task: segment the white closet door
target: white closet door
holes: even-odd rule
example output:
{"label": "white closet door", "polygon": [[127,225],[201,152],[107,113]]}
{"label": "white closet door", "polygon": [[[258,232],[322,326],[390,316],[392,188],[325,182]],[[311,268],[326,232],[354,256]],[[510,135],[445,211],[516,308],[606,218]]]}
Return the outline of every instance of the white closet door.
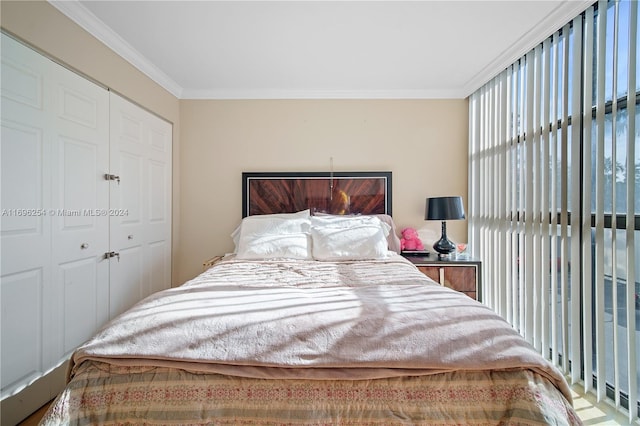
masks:
{"label": "white closet door", "polygon": [[[64,383],[59,364],[108,320],[150,293],[169,287],[171,270],[171,169],[172,125],[57,64],[2,33],[0,174],[0,312],[0,398],[2,422],[14,423],[54,397]],[[105,176],[119,175],[118,180],[106,180]],[[106,253],[119,254],[105,259]]]}
{"label": "white closet door", "polygon": [[111,131],[110,142],[111,174],[117,176],[111,183],[111,214],[110,236],[111,250],[119,255],[111,259],[110,266],[111,275],[110,312],[112,317],[122,312],[147,295],[170,287],[171,257],[171,168],[172,128],[170,124],[115,94],[111,93],[110,105],[111,115]]}
{"label": "white closet door", "polygon": [[50,340],[53,308],[50,304],[53,294],[51,283],[51,220],[47,210],[51,207],[51,160],[52,156],[51,135],[48,129],[50,118],[47,111],[52,103],[50,87],[51,62],[2,34],[1,133],[1,205],[2,215],[0,223],[1,263],[0,281],[1,303],[1,382],[3,395],[21,384],[41,375],[48,368],[43,359],[43,353],[51,349]]}
{"label": "white closet door", "polygon": [[54,279],[60,316],[58,324],[60,335],[57,359],[70,353],[87,339],[108,320],[109,282],[109,261],[103,257],[109,249],[109,184],[105,177],[109,170],[109,96],[107,91],[74,73],[60,67],[55,67],[53,75],[55,106],[55,155],[53,179],[53,207],[56,213],[53,219],[53,238],[55,246],[53,253]]}
{"label": "white closet door", "polygon": [[[1,204],[2,216],[0,224],[1,262],[0,280],[1,304],[1,381],[3,397],[38,378],[60,362],[108,319],[109,262],[102,258],[108,247],[109,216],[99,214],[108,209],[109,185],[103,178],[109,167],[108,92],[3,34],[2,39],[2,65]],[[52,397],[49,386],[42,393],[45,403]]]}

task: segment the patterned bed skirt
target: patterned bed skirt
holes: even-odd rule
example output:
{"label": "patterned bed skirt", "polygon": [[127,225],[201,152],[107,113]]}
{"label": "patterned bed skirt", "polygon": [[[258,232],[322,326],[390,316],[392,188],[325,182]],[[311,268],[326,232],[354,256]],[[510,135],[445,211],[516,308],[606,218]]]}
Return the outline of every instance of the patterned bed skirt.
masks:
{"label": "patterned bed skirt", "polygon": [[537,425],[576,425],[581,423],[571,405],[556,388],[544,378],[529,370],[461,371],[429,375],[366,380],[303,380],[257,379],[198,373],[160,367],[146,368],[119,367],[92,361],[84,362],[73,379],[52,405],[42,421],[42,425],[120,425],[135,424],[158,425],[295,425],[486,425],[506,424]]}

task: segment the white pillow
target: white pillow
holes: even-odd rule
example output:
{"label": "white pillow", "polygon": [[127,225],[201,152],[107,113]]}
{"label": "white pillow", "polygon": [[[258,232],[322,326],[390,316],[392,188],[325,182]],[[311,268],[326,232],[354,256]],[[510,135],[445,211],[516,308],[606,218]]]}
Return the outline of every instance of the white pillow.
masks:
{"label": "white pillow", "polygon": [[250,217],[253,218],[257,217],[268,218],[310,218],[310,209],[305,210],[293,213],[270,214],[268,215],[259,215],[249,216],[243,219],[236,229],[232,232],[231,237],[234,243],[234,253],[237,253],[239,240],[241,230],[244,220]]}
{"label": "white pillow", "polygon": [[323,213],[315,212],[313,217],[335,217],[339,218],[360,217],[376,217],[381,220],[382,223],[389,225],[390,229],[388,235],[387,234],[388,249],[397,253],[400,254],[401,251],[400,246],[400,239],[396,230],[396,226],[391,216],[386,214],[377,214],[357,216],[333,215]]}
{"label": "white pillow", "polygon": [[363,225],[367,225],[375,227],[380,227],[386,238],[392,227],[376,216],[368,215],[347,216],[341,215],[321,215],[319,216],[311,216],[310,221],[312,227],[328,227],[349,228]]}
{"label": "white pillow", "polygon": [[311,218],[312,255],[315,260],[361,260],[386,258],[388,254],[387,236],[391,227],[375,217],[367,216],[357,217],[322,216]]}
{"label": "white pillow", "polygon": [[311,259],[310,240],[309,232],[310,222],[309,218],[300,217],[296,218],[278,217],[271,215],[258,215],[248,217],[243,220],[239,236],[236,255],[238,259],[260,259],[279,258],[302,259]]}

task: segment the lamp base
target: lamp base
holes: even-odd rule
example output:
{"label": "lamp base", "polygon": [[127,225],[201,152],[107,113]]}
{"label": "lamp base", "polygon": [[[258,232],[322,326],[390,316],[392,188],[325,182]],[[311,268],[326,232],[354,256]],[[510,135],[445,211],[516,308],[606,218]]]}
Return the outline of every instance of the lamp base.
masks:
{"label": "lamp base", "polygon": [[433,247],[436,252],[438,252],[438,257],[443,258],[451,258],[455,250],[455,246],[453,242],[446,240],[441,239],[435,243]]}
{"label": "lamp base", "polygon": [[446,231],[446,222],[442,220],[442,235],[440,239],[435,243],[433,247],[435,251],[439,253],[438,256],[440,258],[451,258],[453,252],[455,252],[456,248],[455,244],[447,238]]}

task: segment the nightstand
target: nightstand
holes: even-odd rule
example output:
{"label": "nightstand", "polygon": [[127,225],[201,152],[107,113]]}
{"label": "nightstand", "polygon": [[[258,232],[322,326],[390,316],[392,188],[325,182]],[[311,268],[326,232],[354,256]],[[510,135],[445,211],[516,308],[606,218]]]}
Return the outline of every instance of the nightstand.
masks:
{"label": "nightstand", "polygon": [[213,266],[221,260],[224,256],[222,256],[218,255],[220,256],[215,256],[203,262],[203,271],[205,271]]}
{"label": "nightstand", "polygon": [[419,270],[432,279],[440,284],[463,293],[476,300],[482,301],[481,284],[481,271],[482,265],[480,260],[473,258],[461,258],[441,259],[435,254],[431,253],[427,256],[403,256],[408,260],[418,267]]}

